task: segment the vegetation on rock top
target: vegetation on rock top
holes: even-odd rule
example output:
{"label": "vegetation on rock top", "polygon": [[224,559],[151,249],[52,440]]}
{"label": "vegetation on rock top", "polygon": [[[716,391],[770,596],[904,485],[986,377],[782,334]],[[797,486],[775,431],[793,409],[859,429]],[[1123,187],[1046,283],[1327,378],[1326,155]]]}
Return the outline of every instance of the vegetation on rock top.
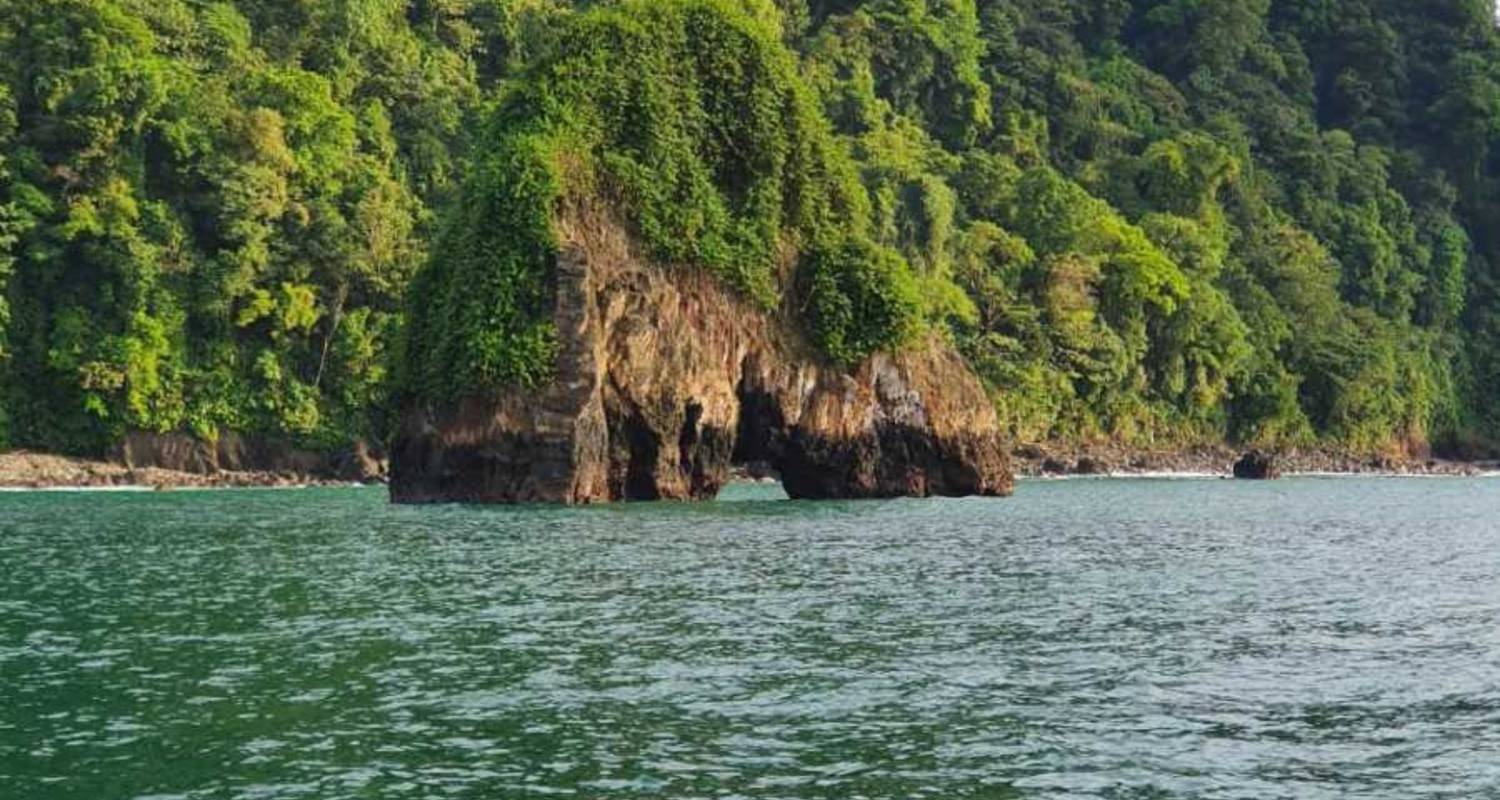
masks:
{"label": "vegetation on rock top", "polygon": [[[556,19],[545,56],[504,91],[476,150],[474,172],[414,289],[406,353],[410,388],[419,395],[455,396],[513,385],[533,385],[547,376],[553,353],[549,280],[559,246],[553,224],[565,194],[602,197],[620,211],[655,260],[706,269],[769,310],[781,305],[782,293],[796,287],[804,293],[792,303],[804,314],[814,339],[830,357],[848,363],[882,347],[897,346],[914,329],[920,309],[914,281],[903,258],[869,240],[870,205],[844,144],[837,139],[798,73],[796,59],[769,27],[724,0],[639,0]],[[799,276],[786,281],[777,269],[785,250],[805,254]]]}

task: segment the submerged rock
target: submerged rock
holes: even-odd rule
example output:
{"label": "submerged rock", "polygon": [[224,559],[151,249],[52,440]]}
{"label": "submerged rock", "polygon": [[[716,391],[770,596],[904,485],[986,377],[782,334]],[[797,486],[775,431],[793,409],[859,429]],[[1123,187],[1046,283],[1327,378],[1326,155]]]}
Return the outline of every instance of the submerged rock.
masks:
{"label": "submerged rock", "polygon": [[1258,450],[1253,450],[1244,454],[1234,465],[1233,472],[1235,478],[1246,480],[1274,480],[1281,478],[1281,472],[1278,460],[1273,454]]}
{"label": "submerged rock", "polygon": [[584,502],[713,498],[730,477],[732,464],[760,462],[779,474],[793,498],[858,498],[943,495],[1007,495],[1013,487],[1008,452],[987,394],[958,353],[936,337],[900,354],[878,354],[849,370],[833,367],[816,357],[780,315],[764,312],[733,295],[700,270],[658,266],[639,256],[619,223],[595,215],[574,213],[561,220],[554,317],[561,345],[552,382],[534,391],[510,391],[448,403],[417,403],[405,409],[392,451],[391,495],[395,502]]}

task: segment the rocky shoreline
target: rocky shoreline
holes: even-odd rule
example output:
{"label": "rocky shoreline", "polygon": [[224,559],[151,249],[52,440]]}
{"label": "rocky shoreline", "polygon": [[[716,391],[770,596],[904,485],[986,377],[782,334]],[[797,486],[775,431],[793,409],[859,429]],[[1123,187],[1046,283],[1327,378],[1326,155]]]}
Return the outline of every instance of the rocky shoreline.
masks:
{"label": "rocky shoreline", "polygon": [[[1245,450],[1224,445],[1202,445],[1179,448],[1143,449],[1110,444],[1084,445],[1046,443],[1016,445],[1011,452],[1016,475],[1026,477],[1183,475],[1234,476],[1234,465],[1247,454]],[[1271,453],[1281,475],[1338,475],[1470,477],[1500,470],[1500,461],[1464,461],[1367,453],[1329,448],[1292,448]]]}
{"label": "rocky shoreline", "polygon": [[326,452],[302,449],[285,440],[225,432],[209,441],[183,433],[162,433],[130,431],[101,459],[81,458],[28,450],[0,451],[0,489],[112,488],[187,489],[364,485],[385,483],[389,464],[382,449],[360,440]]}
{"label": "rocky shoreline", "polygon": [[133,467],[119,463],[27,451],[0,452],[0,489],[87,489],[128,488],[161,490],[182,489],[265,488],[358,485],[357,481],[320,477],[292,472],[221,470],[210,473],[148,467]]}
{"label": "rocky shoreline", "polygon": [[[97,489],[116,488],[159,489],[285,488],[312,486],[352,486],[382,482],[310,475],[291,471],[223,470],[201,472],[153,467],[133,467],[113,461],[91,460],[23,450],[0,453],[0,489]],[[1086,446],[1050,443],[1017,445],[1012,451],[1012,463],[1017,476],[1032,478],[1059,477],[1188,475],[1232,477],[1234,465],[1244,451],[1223,445],[1153,450],[1107,445]],[[1399,458],[1333,450],[1303,449],[1275,453],[1281,474],[1469,477],[1500,471],[1500,462]],[[774,481],[779,478],[767,462],[734,466],[730,480]]]}

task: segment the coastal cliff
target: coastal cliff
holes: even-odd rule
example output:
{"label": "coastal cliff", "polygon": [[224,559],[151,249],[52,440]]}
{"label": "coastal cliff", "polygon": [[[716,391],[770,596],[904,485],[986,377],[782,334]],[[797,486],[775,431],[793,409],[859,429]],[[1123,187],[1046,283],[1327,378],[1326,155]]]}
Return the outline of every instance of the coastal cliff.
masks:
{"label": "coastal cliff", "polygon": [[859,498],[944,495],[1007,495],[1013,487],[1008,454],[991,402],[961,357],[936,337],[896,354],[878,353],[847,369],[831,366],[811,350],[781,314],[763,311],[734,294],[702,270],[659,265],[641,254],[617,220],[577,209],[559,222],[554,318],[560,344],[552,380],[539,388],[507,390],[448,403],[419,402],[405,410],[392,450],[391,496],[395,502],[590,502],[712,498],[728,480],[732,463],[767,462],[780,473],[788,494],[795,498]]}

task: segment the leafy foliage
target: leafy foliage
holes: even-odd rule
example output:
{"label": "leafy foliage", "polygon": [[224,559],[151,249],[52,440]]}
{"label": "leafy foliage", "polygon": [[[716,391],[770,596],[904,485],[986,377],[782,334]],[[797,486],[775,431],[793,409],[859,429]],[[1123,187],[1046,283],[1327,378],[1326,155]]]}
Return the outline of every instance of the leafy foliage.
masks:
{"label": "leafy foliage", "polygon": [[899,255],[860,239],[850,239],[833,246],[818,246],[809,256],[806,268],[806,312],[813,341],[836,362],[850,364],[877,350],[897,348],[914,335],[921,319],[921,299],[916,281]]}
{"label": "leafy foliage", "polygon": [[1493,448],[1500,435],[1500,170],[1500,43],[1490,3],[1468,0],[495,0],[0,0],[0,316],[0,443],[98,453],[127,429],[270,432],[324,444],[383,433],[402,390],[438,397],[544,380],[558,342],[549,320],[560,205],[586,198],[608,202],[658,260],[710,271],[748,298],[795,318],[829,359],[846,364],[928,329],[952,338],[993,388],[997,407],[1016,436],[1163,441],[1342,442],[1367,447]]}
{"label": "leafy foliage", "polygon": [[[0,357],[0,404],[11,444],[98,453],[127,429],[190,429],[208,437],[226,429],[284,434],[318,445],[373,434],[386,398],[385,357],[411,274],[424,257],[430,203],[440,200],[464,157],[464,121],[478,101],[478,46],[443,26],[425,30],[400,2],[323,3],[193,3],[169,0],[0,0],[0,145],[0,277],[9,307]],[[363,334],[365,342],[350,350],[350,337]]]}

